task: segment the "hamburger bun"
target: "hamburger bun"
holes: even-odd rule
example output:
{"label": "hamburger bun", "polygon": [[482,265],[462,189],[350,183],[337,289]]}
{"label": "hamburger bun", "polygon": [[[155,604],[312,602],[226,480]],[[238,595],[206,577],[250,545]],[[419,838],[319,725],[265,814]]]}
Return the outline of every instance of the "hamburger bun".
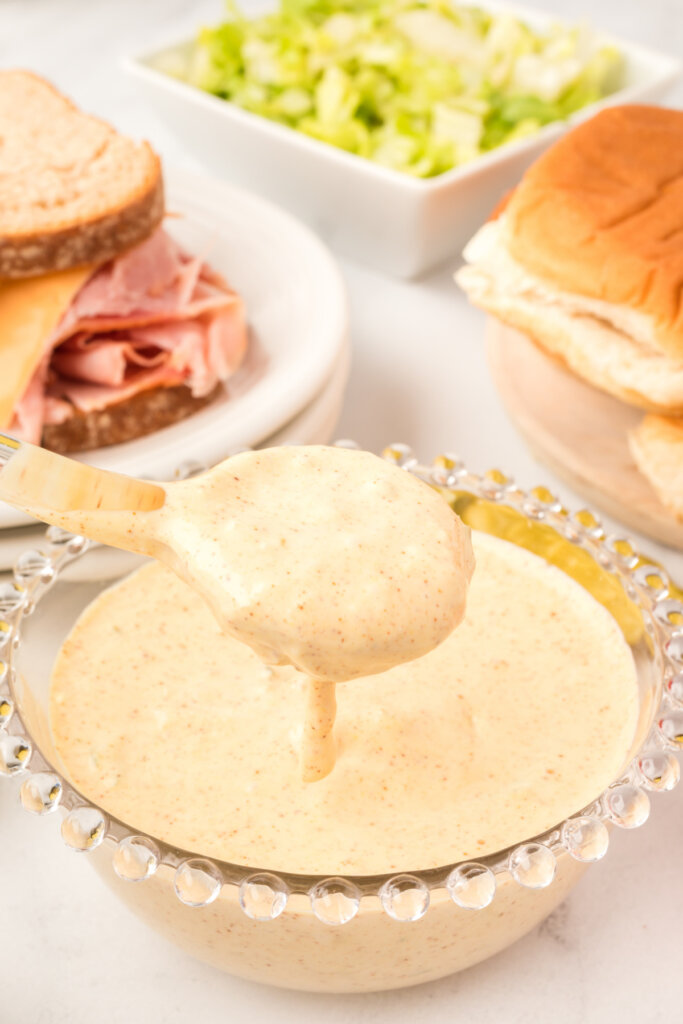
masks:
{"label": "hamburger bun", "polygon": [[633,105],[607,108],[593,118],[580,124],[554,145],[528,170],[506,208],[506,242],[511,256],[527,270],[562,291],[626,307],[651,319],[654,348],[675,360],[683,361],[683,111]]}
{"label": "hamburger bun", "polygon": [[496,277],[475,266],[466,266],[457,273],[456,279],[473,303],[510,326],[523,332],[548,355],[560,361],[577,375],[595,387],[644,410],[669,414],[683,414],[683,360],[678,363],[657,351],[639,344],[604,320],[594,316],[573,312],[559,304],[549,304],[526,294],[508,291],[498,285]]}

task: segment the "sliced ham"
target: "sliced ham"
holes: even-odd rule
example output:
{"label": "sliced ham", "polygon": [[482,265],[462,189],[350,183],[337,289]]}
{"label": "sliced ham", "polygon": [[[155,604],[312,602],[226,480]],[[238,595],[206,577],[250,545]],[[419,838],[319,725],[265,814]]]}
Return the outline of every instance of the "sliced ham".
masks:
{"label": "sliced ham", "polygon": [[131,340],[124,340],[114,337],[87,336],[86,343],[78,347],[70,347],[68,343],[55,349],[50,360],[50,367],[57,381],[69,380],[80,381],[111,386],[119,386],[123,384],[130,370],[138,366],[159,366],[169,361],[167,352],[156,350],[147,354]]}
{"label": "sliced ham", "polygon": [[96,271],[79,292],[47,345],[45,355],[15,411],[11,430],[27,440],[39,442],[44,423],[62,423],[74,409],[84,412],[106,408],[148,388],[186,384],[197,398],[210,393],[218,382],[226,380],[238,368],[246,352],[247,334],[243,303],[220,276],[199,259],[188,256],[163,229],[158,229],[146,242]]}
{"label": "sliced ham", "polygon": [[12,435],[16,436],[32,443],[39,444],[45,419],[45,397],[48,372],[49,355],[46,355],[34,373],[20,402],[15,406],[13,418],[9,428]]}
{"label": "sliced ham", "polygon": [[[114,404],[125,400],[142,391],[160,386],[173,386],[183,383],[183,375],[164,366],[154,368],[142,369],[132,375],[121,385],[116,387],[66,380],[60,381],[57,393],[53,390],[54,384],[48,387],[47,398],[63,403],[65,399],[81,412],[85,413],[104,409]],[[56,422],[64,422],[60,415],[60,407],[49,404],[48,410],[54,409],[58,417]],[[45,422],[55,422],[47,418]]]}

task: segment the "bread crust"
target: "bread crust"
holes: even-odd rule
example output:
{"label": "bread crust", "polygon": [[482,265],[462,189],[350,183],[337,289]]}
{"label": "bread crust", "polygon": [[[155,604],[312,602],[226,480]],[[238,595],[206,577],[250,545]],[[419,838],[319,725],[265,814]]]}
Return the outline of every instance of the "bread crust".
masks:
{"label": "bread crust", "polygon": [[110,214],[89,222],[82,222],[60,230],[19,238],[0,235],[0,279],[15,279],[37,276],[59,270],[104,263],[146,240],[163,220],[165,205],[163,183],[159,172],[158,178],[150,183],[149,189],[132,203]]}
{"label": "bread crust", "polygon": [[506,244],[514,259],[547,283],[562,290],[634,309],[652,318],[656,348],[677,359],[683,359],[683,111],[634,105],[608,108],[565,135],[532,166],[510,200],[506,216]]}
{"label": "bread crust", "polygon": [[146,142],[138,144],[119,135],[109,124],[78,111],[75,105],[40,77],[24,71],[1,71],[0,80],[0,278],[11,279],[41,275],[56,270],[102,263],[143,242],[161,222],[164,214],[164,193],[160,159]]}
{"label": "bread crust", "polygon": [[185,419],[214,401],[222,387],[218,384],[210,394],[200,397],[193,396],[189,388],[183,384],[169,387],[158,387],[147,389],[125,400],[102,409],[84,413],[75,410],[63,423],[44,425],[41,444],[45,447],[63,454],[87,451],[133,440],[150,434]]}
{"label": "bread crust", "polygon": [[636,429],[629,434],[629,447],[639,469],[652,485],[662,504],[683,522],[683,419],[678,419],[649,415],[644,418]]}

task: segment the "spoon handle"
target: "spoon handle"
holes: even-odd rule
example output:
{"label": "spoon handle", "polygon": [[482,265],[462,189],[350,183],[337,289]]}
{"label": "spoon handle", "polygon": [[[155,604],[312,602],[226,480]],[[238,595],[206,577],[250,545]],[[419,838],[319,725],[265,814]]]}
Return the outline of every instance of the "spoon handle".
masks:
{"label": "spoon handle", "polygon": [[10,436],[0,433],[0,468],[2,468],[16,452],[22,443]]}
{"label": "spoon handle", "polygon": [[166,494],[163,487],[120,474],[99,469],[0,433],[0,499],[44,521],[109,544],[144,553],[150,553],[150,538],[143,535],[136,513],[153,511],[164,504]]}

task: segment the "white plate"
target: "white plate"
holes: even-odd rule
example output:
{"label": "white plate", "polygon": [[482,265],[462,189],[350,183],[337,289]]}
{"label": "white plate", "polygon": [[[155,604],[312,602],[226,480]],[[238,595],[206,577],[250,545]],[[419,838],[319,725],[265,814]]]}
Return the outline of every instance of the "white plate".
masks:
{"label": "white plate", "polygon": [[[249,353],[244,367],[227,383],[222,397],[186,420],[141,439],[83,454],[81,460],[104,468],[141,477],[171,478],[177,467],[188,460],[214,464],[238,447],[255,446],[284,426],[318,395],[331,376],[348,338],[348,308],[345,285],[336,264],[324,245],[305,227],[281,209],[228,184],[196,173],[165,168],[168,210],[183,215],[166,221],[168,231],[194,253],[204,256],[245,299],[251,336]],[[30,519],[0,502],[0,529],[30,523]]]}
{"label": "white plate", "polygon": [[[248,111],[157,71],[157,61],[188,50],[190,39],[160,41],[143,53],[125,61],[125,70],[134,76],[143,95],[191,151],[217,173],[272,198],[305,219],[339,251],[383,271],[402,277],[414,277],[456,253],[487,217],[504,192],[515,185],[526,168],[571,125],[609,104],[647,102],[661,98],[680,74],[679,61],[622,39],[611,39],[596,31],[596,36],[606,43],[614,43],[625,56],[624,86],[606,99],[586,106],[566,122],[553,122],[534,136],[494,150],[465,165],[430,179],[418,179],[349,153]],[[509,12],[541,30],[557,21],[556,16],[504,0],[477,0],[482,9]],[[595,4],[595,22],[599,22],[599,3]],[[571,5],[567,5],[567,17],[571,19]]]}
{"label": "white plate", "polygon": [[332,375],[319,395],[301,412],[281,429],[263,441],[258,447],[270,447],[288,444],[328,444],[332,439],[342,411],[345,390],[350,368],[350,345],[347,344],[342,351]]}
{"label": "white plate", "polygon": [[[343,347],[332,374],[319,395],[279,431],[263,440],[259,447],[266,447],[288,444],[328,444],[333,438],[341,412],[350,365],[350,347],[347,342]],[[113,578],[134,567],[140,560],[138,556],[103,547],[99,557],[76,562],[69,572],[68,578],[81,580]],[[44,525],[31,520],[31,525],[10,529],[0,530],[0,572],[11,569],[22,553],[41,544],[45,530]]]}

